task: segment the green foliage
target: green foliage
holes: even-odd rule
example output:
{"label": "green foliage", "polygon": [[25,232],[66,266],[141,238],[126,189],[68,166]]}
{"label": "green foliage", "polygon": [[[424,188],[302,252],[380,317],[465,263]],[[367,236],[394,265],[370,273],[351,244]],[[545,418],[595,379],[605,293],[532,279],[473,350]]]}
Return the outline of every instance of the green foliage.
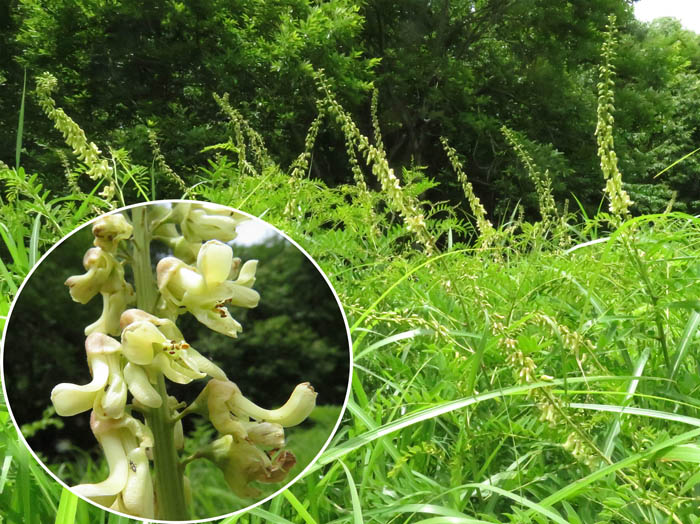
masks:
{"label": "green foliage", "polygon": [[[427,175],[442,183],[432,191],[435,199],[458,204],[465,197],[449,189],[449,167],[438,138],[448,136],[455,150],[466,155],[465,170],[488,214],[503,218],[515,205],[528,182],[499,132],[503,124],[519,132],[542,150],[528,149],[543,172],[549,169],[555,196],[560,200],[573,192],[591,215],[598,205],[599,161],[590,136],[596,126],[596,79],[593,70],[610,13],[618,19],[620,45],[617,62],[616,149],[637,213],[662,211],[667,194],[678,192],[677,210],[692,211],[698,193],[695,158],[670,172],[659,183],[651,178],[697,145],[698,36],[670,20],[647,26],[634,22],[629,1],[599,0],[562,7],[543,0],[460,2],[373,0],[368,2],[289,0],[232,4],[218,0],[201,1],[196,4],[157,1],[146,7],[132,0],[115,5],[91,0],[76,2],[9,2],[2,38],[8,51],[0,63],[0,78],[5,78],[0,139],[8,152],[15,146],[25,67],[30,80],[47,70],[60,80],[55,100],[91,136],[100,137],[105,158],[118,149],[129,150],[133,164],[150,168],[157,197],[178,196],[196,181],[204,147],[228,142],[228,126],[218,117],[219,107],[211,95],[230,92],[230,102],[264,138],[278,165],[289,165],[304,146],[307,127],[317,115],[312,71],[323,69],[333,91],[365,135],[382,121],[380,146],[397,172],[412,165],[427,165]],[[32,97],[27,95],[23,141],[25,169],[39,174],[48,190],[60,189],[64,147]],[[332,186],[368,175],[368,170],[338,154],[349,140],[346,134],[331,130],[318,133],[316,154],[307,167],[312,176]],[[529,218],[536,215],[536,201],[523,201]],[[131,183],[124,199],[144,198]],[[158,148],[154,148],[153,133],[158,133]]]}
{"label": "green foliage", "polygon": [[[163,152],[121,157],[121,171],[145,190],[128,193],[125,200],[167,195],[179,184],[165,166],[178,173],[186,184],[185,196],[235,206],[278,225],[316,259],[338,292],[352,328],[355,367],[347,413],[330,446],[300,482],[263,506],[221,522],[567,522],[576,523],[697,522],[700,488],[695,441],[700,433],[696,347],[700,320],[700,220],[692,215],[698,193],[696,172],[700,154],[671,165],[697,147],[698,37],[667,21],[645,27],[631,22],[627,3],[599,0],[550,9],[545,1],[461,3],[403,3],[386,0],[362,3],[255,2],[235,14],[170,3],[167,9],[146,8],[143,18],[161,29],[180,25],[210,48],[184,45],[186,53],[198,53],[211,77],[205,83],[185,64],[154,76],[175,82],[164,106],[153,93],[143,94],[131,113],[117,102],[99,139],[117,132],[118,113],[136,115],[139,104],[149,109]],[[106,202],[77,192],[45,191],[41,181],[9,168],[3,170],[2,299],[13,294],[30,265],[30,252],[42,253],[63,232],[102,209]],[[617,13],[620,39],[616,61],[614,142],[624,185],[635,205],[618,218],[600,209],[604,185],[595,143],[597,79],[594,71],[607,14]],[[18,519],[28,514],[30,501],[38,500],[36,514],[51,520],[61,506],[72,509],[19,443],[4,414],[0,447],[5,457],[0,470],[0,502],[5,514]],[[274,344],[289,350],[310,340],[308,329],[277,314],[269,320]],[[87,77],[66,71],[66,107],[104,96],[104,85],[80,91]],[[464,239],[478,237],[468,219],[483,201],[485,216],[499,209],[490,242],[467,244]],[[445,181],[447,162],[469,174],[471,208],[459,206],[466,177]],[[313,84],[307,63],[326,68],[320,103],[308,96]],[[368,103],[363,97],[372,79],[379,90],[366,121],[349,116]],[[199,507],[213,509],[223,495],[213,480],[211,490],[196,494]],[[78,501],[76,522],[105,522],[107,516]],[[216,58],[214,37],[238,44],[226,50],[229,70]],[[212,93],[232,93],[222,106],[228,123],[217,118]],[[81,473],[101,467],[88,456],[74,462]],[[499,132],[502,125],[518,130],[511,149]],[[337,44],[343,34],[344,52],[321,43],[329,31]],[[139,40],[151,54],[162,41],[153,36]],[[553,209],[549,224],[538,221],[537,206]],[[437,138],[447,135],[454,146],[447,159]],[[419,215],[424,219],[425,237],[407,219]],[[570,193],[580,203],[572,213],[561,199]],[[52,19],[36,10],[25,27]],[[391,192],[380,177],[390,174],[399,182]],[[331,351],[323,335],[313,351]],[[529,169],[552,177],[528,181]],[[150,181],[138,166],[154,164]],[[128,4],[121,13],[104,11],[115,19],[130,13]],[[137,66],[116,60],[116,71]],[[427,237],[433,240],[434,253],[426,255]],[[85,15],[66,5],[77,22]],[[60,34],[58,26],[48,26],[47,34]],[[254,372],[272,372],[259,362]],[[192,438],[207,437],[195,426]],[[61,42],[51,35],[46,46]]]}

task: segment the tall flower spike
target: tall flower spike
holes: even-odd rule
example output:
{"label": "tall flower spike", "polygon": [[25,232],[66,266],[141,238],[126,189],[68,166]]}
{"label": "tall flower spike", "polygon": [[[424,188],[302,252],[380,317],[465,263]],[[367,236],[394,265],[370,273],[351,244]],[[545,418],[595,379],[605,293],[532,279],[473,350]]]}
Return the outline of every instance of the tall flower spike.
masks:
{"label": "tall flower spike", "polygon": [[237,281],[228,280],[235,265],[231,247],[218,241],[210,241],[205,243],[199,251],[196,267],[188,266],[175,257],[166,257],[159,262],[157,268],[158,287],[165,301],[179,308],[184,308],[195,316],[197,320],[213,330],[231,337],[236,337],[243,327],[231,316],[226,307],[227,304],[249,308],[257,306],[260,297],[258,293],[252,289],[257,261],[249,261],[241,268]]}
{"label": "tall flower spike", "polygon": [[[118,393],[120,368],[119,357],[120,346],[119,342],[101,333],[95,333],[87,337],[85,342],[88,364],[92,374],[92,381],[86,385],[80,386],[69,383],[61,383],[54,387],[51,394],[51,399],[57,413],[61,416],[71,416],[92,409],[97,406],[111,413],[118,413],[123,409],[122,398]],[[104,392],[106,385],[108,392],[111,388],[110,395]],[[112,385],[117,381],[117,387]],[[125,395],[123,401],[127,401]]]}

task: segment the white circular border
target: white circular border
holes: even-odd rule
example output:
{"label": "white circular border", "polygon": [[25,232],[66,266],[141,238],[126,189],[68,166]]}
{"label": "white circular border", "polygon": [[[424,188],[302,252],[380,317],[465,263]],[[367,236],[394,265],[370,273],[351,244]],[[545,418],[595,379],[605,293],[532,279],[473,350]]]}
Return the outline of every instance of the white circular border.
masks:
{"label": "white circular border", "polygon": [[[64,236],[46,251],[29,271],[18,289],[7,313],[0,346],[0,379],[2,383],[3,396],[11,419],[19,437],[34,458],[52,478],[71,493],[92,505],[112,513],[134,520],[139,520],[146,523],[156,523],[169,524],[173,523],[188,524],[207,522],[228,518],[248,511],[261,505],[279,495],[293,484],[302,479],[307,471],[314,466],[328,446],[338,430],[346,410],[351,388],[354,364],[352,339],[346,315],[338,295],[327,276],[314,259],[295,241],[279,229],[260,218],[232,207],[217,203],[192,200],[170,199],[168,200],[157,200],[129,205],[100,215],[82,224]],[[270,495],[246,507],[227,514],[199,520],[166,521],[162,520],[147,519],[119,512],[100,505],[83,496],[76,493],[50,470],[37,456],[32,448],[27,442],[16,421],[7,397],[6,382],[4,374],[4,356],[6,335],[14,307],[25,285],[36,269],[55,249],[67,239],[101,217],[122,212],[133,208],[164,203],[170,204],[179,203],[216,205],[230,209],[255,221],[261,222],[267,227],[271,228],[293,245],[311,262],[323,278],[334,296],[342,317],[347,336],[349,359],[349,373],[345,398],[337,421],[326,442],[321,448],[317,454],[301,472],[279,489]]]}

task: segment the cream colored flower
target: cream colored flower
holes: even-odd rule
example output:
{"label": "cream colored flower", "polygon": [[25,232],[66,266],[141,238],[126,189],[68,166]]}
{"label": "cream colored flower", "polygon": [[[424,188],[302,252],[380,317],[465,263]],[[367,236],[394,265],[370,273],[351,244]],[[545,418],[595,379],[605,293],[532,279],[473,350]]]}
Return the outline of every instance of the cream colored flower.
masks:
{"label": "cream colored flower", "polygon": [[249,308],[256,307],[260,298],[258,293],[251,288],[255,281],[256,260],[247,261],[241,268],[235,281],[229,279],[236,270],[236,264],[231,247],[221,242],[215,240],[204,243],[198,254],[196,267],[190,266],[175,257],[166,257],[157,264],[158,287],[165,302],[179,309],[186,309],[202,323],[213,330],[231,337],[236,337],[243,327],[229,314],[226,304]]}
{"label": "cream colored flower", "polygon": [[[80,303],[88,303],[99,291],[103,300],[103,311],[98,320],[86,327],[85,334],[89,335],[95,332],[100,332],[115,336],[119,334],[119,318],[122,312],[136,299],[132,286],[124,280],[124,268],[111,251],[102,247],[93,247],[86,252],[83,259],[83,264],[87,272],[82,275],[70,276],[65,283],[68,287],[73,300]],[[114,240],[114,238],[107,234],[104,228],[99,230]],[[100,244],[105,245],[106,240]]]}
{"label": "cream colored flower", "polygon": [[153,436],[149,429],[142,423],[133,417],[126,415],[119,419],[103,419],[94,410],[91,419],[91,429],[103,449],[109,468],[109,475],[103,482],[77,485],[72,488],[75,492],[96,502],[138,517],[153,518],[155,514],[154,506],[155,502],[147,450],[153,446]]}
{"label": "cream colored flower", "polygon": [[[161,371],[170,380],[178,383],[185,384],[208,375],[226,381],[226,375],[221,369],[188,344],[174,322],[168,319],[159,318],[137,309],[129,309],[122,314],[120,324],[122,328],[122,352],[130,363]],[[136,378],[137,372],[130,371],[130,375],[135,377],[139,384],[143,384],[142,379]],[[147,394],[147,389],[140,388]]]}
{"label": "cream colored flower", "polygon": [[118,275],[117,261],[109,254],[100,248],[96,247],[87,250],[83,258],[83,266],[87,271],[85,274],[72,276],[67,279],[65,283],[69,288],[70,293],[73,300],[78,303],[85,304],[91,300],[100,291],[107,281],[114,277],[115,273]]}
{"label": "cream colored flower", "polygon": [[116,213],[117,214],[104,215],[97,219],[92,228],[93,237],[95,237],[94,244],[106,251],[114,252],[118,244],[121,240],[126,240],[132,236],[133,228],[122,214]]}
{"label": "cream colored flower", "polygon": [[85,344],[88,363],[92,376],[92,382],[82,386],[69,383],[61,383],[54,387],[51,394],[51,399],[57,413],[61,416],[71,416],[92,409],[97,410],[101,416],[116,418],[123,416],[127,395],[126,383],[123,378],[120,363],[120,346],[119,342],[101,333],[94,333],[87,337]]}
{"label": "cream colored flower", "polygon": [[225,435],[213,443],[211,457],[216,464],[222,469],[226,482],[234,493],[240,497],[247,498],[260,497],[261,491],[249,485],[253,481],[268,483],[281,482],[296,463],[296,458],[291,452],[284,450],[271,458],[263,451],[254,445],[246,441],[236,442],[231,435]]}
{"label": "cream colored flower", "polygon": [[[289,399],[282,407],[272,410],[261,408],[244,396],[236,384],[230,381],[211,379],[193,404],[192,409],[203,411],[205,403],[208,416],[213,425],[220,433],[233,435],[238,440],[245,440],[258,441],[263,445],[275,446],[268,443],[279,439],[278,428],[298,425],[307,418],[315,406],[317,394],[308,382],[300,384],[296,387]],[[270,424],[261,428],[248,424],[250,418]],[[253,435],[249,434],[248,429],[253,429]]]}
{"label": "cream colored flower", "polygon": [[224,206],[206,203],[181,203],[176,205],[175,212],[181,217],[180,226],[181,232],[188,242],[200,242],[214,239],[227,243],[237,237],[236,228],[246,217],[238,214]]}

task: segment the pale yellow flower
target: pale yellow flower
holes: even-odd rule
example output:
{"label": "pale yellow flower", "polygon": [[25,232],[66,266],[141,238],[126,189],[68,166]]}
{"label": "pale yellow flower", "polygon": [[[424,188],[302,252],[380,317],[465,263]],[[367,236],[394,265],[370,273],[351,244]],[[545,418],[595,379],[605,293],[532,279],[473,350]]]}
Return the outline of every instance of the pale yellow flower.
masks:
{"label": "pale yellow flower", "polygon": [[251,288],[254,283],[257,260],[248,261],[241,267],[236,280],[230,280],[232,272],[235,273],[236,266],[231,247],[216,240],[204,243],[198,254],[196,267],[190,266],[175,257],[166,257],[157,264],[157,275],[158,287],[165,302],[179,310],[187,310],[210,329],[234,338],[243,328],[230,314],[225,305],[229,305],[251,308],[257,306],[260,297],[256,291]]}

